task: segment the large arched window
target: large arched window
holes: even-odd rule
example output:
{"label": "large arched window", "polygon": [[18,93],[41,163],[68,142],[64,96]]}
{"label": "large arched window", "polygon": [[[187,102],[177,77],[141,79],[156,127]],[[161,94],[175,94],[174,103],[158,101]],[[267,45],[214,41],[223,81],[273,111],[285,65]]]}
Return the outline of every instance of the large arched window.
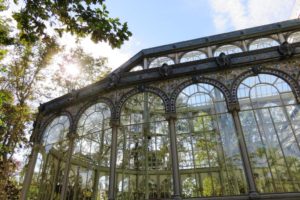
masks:
{"label": "large arched window", "polygon": [[149,68],[153,68],[160,67],[164,64],[171,65],[175,64],[173,60],[171,58],[167,57],[159,57],[155,59],[150,63]]}
{"label": "large arched window", "polygon": [[59,198],[63,180],[66,158],[68,147],[67,134],[69,131],[70,122],[68,116],[62,115],[52,120],[50,124],[46,128],[43,133],[42,142],[42,146],[40,150],[34,171],[32,180],[28,196],[28,199],[34,199]]}
{"label": "large arched window", "polygon": [[207,58],[206,54],[200,51],[192,51],[188,52],[182,55],[181,60],[180,58],[180,63],[191,62],[191,61],[195,61]]}
{"label": "large arched window", "polygon": [[238,195],[247,193],[247,187],[245,180],[244,172],[236,135],[232,117],[227,110],[225,99],[221,91],[212,85],[199,83],[191,85],[182,90],[177,99],[176,104],[176,108],[178,116],[176,132],[177,134],[177,143],[181,181],[182,193],[185,198],[190,197],[221,196],[230,195]]}
{"label": "large arched window", "polygon": [[105,103],[98,103],[91,106],[84,111],[79,120],[77,130],[78,137],[75,141],[73,153],[71,160],[71,169],[69,173],[69,181],[67,197],[68,200],[79,199],[87,199],[96,197],[100,200],[106,200],[108,197],[108,189],[109,171],[110,161],[111,139],[111,129],[109,124],[111,115],[110,109]]}
{"label": "large arched window", "polygon": [[242,49],[239,47],[235,45],[225,45],[223,46],[222,46],[216,49],[214,53],[215,58],[216,57],[220,55],[221,53],[225,53],[226,55],[238,53],[242,52]]}
{"label": "large arched window", "polygon": [[130,199],[167,199],[171,198],[172,192],[171,185],[171,177],[169,144],[168,127],[164,115],[165,111],[163,102],[161,98],[151,93],[139,93],[129,98],[123,105],[121,115],[121,126],[118,132],[118,143],[117,168],[117,199],[125,200]]}
{"label": "large arched window", "polygon": [[291,89],[285,81],[278,77],[266,74],[261,74],[246,78],[240,85],[238,89],[238,96],[241,110],[239,114],[247,147],[257,189],[262,193],[285,192],[300,192],[300,151],[299,146],[300,132],[299,125],[300,115],[299,111],[300,107],[297,105]]}
{"label": "large arched window", "polygon": [[251,50],[255,50],[267,48],[275,46],[278,46],[279,44],[276,40],[269,38],[260,38],[258,39],[257,39],[250,43],[249,48],[250,52]]}

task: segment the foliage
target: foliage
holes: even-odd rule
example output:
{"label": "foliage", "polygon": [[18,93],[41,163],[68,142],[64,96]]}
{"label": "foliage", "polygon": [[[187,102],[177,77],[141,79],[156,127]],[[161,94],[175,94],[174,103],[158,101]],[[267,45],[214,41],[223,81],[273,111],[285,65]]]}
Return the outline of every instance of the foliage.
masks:
{"label": "foliage", "polygon": [[[31,126],[36,111],[34,107],[35,101],[41,97],[49,87],[43,88],[39,88],[38,83],[46,80],[47,74],[41,73],[47,68],[57,53],[62,51],[62,47],[57,44],[57,38],[53,37],[53,29],[61,36],[63,32],[69,32],[79,37],[91,36],[92,40],[96,42],[102,41],[107,42],[113,47],[119,47],[132,35],[128,30],[127,23],[121,23],[118,18],[110,18],[103,0],[88,1],[48,1],[14,1],[26,6],[12,15],[17,22],[17,30],[10,25],[11,20],[6,18],[0,17],[0,105],[0,199],[17,199],[20,189],[19,184],[14,177],[21,164],[13,157],[20,151],[31,146],[28,136],[31,131]],[[60,69],[50,79],[54,84],[52,89],[63,88],[60,94],[77,89],[101,79],[111,70],[106,66],[106,59],[101,57],[96,59],[88,55],[80,48],[76,48],[69,53],[63,53],[64,62],[60,63]],[[80,66],[80,76],[76,77],[65,77],[64,70],[68,62],[73,62]],[[0,12],[7,10],[6,1],[0,0]]]}
{"label": "foliage", "polygon": [[[106,65],[107,59],[103,57],[94,58],[91,56],[85,53],[81,47],[76,47],[78,48],[73,49],[69,52],[59,55],[62,57],[61,61],[57,63],[59,65],[59,69],[55,72],[51,79],[52,85],[48,87],[50,87],[61,95],[83,87],[96,82],[103,78],[109,73],[111,69]],[[72,67],[76,69],[69,69],[72,70],[78,70],[76,74],[68,74],[68,68],[72,68]]]}
{"label": "foliage", "polygon": [[19,12],[14,14],[14,18],[18,23],[18,27],[21,31],[21,39],[29,43],[36,42],[40,37],[45,38],[49,37],[48,28],[51,27],[60,35],[64,32],[69,32],[80,37],[85,37],[89,35],[94,42],[104,41],[109,43],[113,47],[120,47],[124,41],[129,39],[131,33],[128,29],[127,23],[122,24],[118,18],[113,18],[109,17],[109,13],[103,0],[69,1],[56,1],[52,0],[44,1],[40,1],[36,0],[30,1],[25,0],[26,5]]}
{"label": "foliage", "polygon": [[0,176],[1,182],[0,191],[3,191],[1,199],[11,199],[12,192],[17,191],[13,184],[12,178],[14,173],[17,169],[16,161],[14,160],[14,156],[17,152],[17,149],[27,148],[29,144],[27,136],[28,132],[28,125],[33,119],[33,112],[28,103],[34,98],[34,86],[36,82],[40,78],[39,74],[42,68],[46,67],[48,60],[56,46],[55,39],[53,42],[46,45],[40,42],[33,45],[23,45],[19,44],[14,47],[14,54],[10,55],[13,59],[7,66],[7,70],[3,75],[0,81],[0,93],[1,97],[0,118],[1,125],[0,126],[0,139],[1,143],[0,148],[0,167],[2,168]]}

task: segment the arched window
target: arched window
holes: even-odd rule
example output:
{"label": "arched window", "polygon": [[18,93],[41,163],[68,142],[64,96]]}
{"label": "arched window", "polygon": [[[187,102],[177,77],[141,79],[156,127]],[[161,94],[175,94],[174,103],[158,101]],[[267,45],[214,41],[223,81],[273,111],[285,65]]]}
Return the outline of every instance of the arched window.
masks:
{"label": "arched window", "polygon": [[233,45],[225,45],[223,46],[222,46],[216,49],[214,53],[215,58],[216,57],[220,55],[221,53],[225,53],[226,55],[238,53],[242,52],[242,49],[240,47]]}
{"label": "arched window", "polygon": [[68,189],[71,191],[81,191],[81,193],[72,194],[75,199],[98,197],[101,200],[106,200],[108,191],[109,168],[110,164],[111,136],[111,129],[109,124],[111,116],[110,108],[104,103],[98,103],[91,106],[84,111],[79,120],[77,130],[78,137],[75,141],[74,149],[71,160],[72,165],[69,175],[69,184]]}
{"label": "arched window", "polygon": [[143,70],[143,67],[139,65],[134,67],[130,70],[130,72],[139,71]]}
{"label": "arched window", "polygon": [[211,196],[238,195],[247,193],[247,188],[244,175],[244,171],[241,158],[232,117],[227,110],[225,99],[221,91],[212,85],[200,83],[191,85],[182,90],[177,99],[176,104],[176,110],[178,115],[176,132],[177,136],[177,143],[181,181],[184,198]]}
{"label": "arched window", "polygon": [[62,115],[52,120],[50,124],[46,128],[43,133],[42,144],[35,167],[33,176],[28,196],[29,199],[42,199],[47,198],[51,196],[54,198],[59,197],[63,179],[65,166],[65,157],[67,154],[68,148],[68,144],[67,135],[69,131],[70,122],[68,116]]}
{"label": "arched window", "polygon": [[169,145],[168,126],[164,115],[165,111],[163,102],[161,98],[151,93],[139,93],[129,98],[123,105],[121,115],[121,126],[118,132],[118,145],[117,149],[118,153],[117,158],[117,184],[118,191],[117,193],[118,199],[166,199],[170,198],[172,194],[171,185],[171,175]]}
{"label": "arched window", "polygon": [[279,44],[276,40],[269,38],[261,38],[254,40],[249,46],[249,50],[252,51],[250,50],[255,50],[267,48],[275,46],[278,46]]}
{"label": "arched window", "polygon": [[159,57],[155,59],[150,63],[149,68],[153,68],[160,67],[164,64],[171,65],[175,64],[173,60],[171,58],[167,57]]}
{"label": "arched window", "polygon": [[266,74],[261,74],[246,78],[240,85],[238,89],[238,96],[241,110],[239,114],[247,147],[257,189],[262,193],[285,192],[300,192],[300,156],[299,141],[300,137],[299,122],[300,118],[299,107],[296,102],[290,87],[285,81],[278,77]]}
{"label": "arched window", "polygon": [[295,32],[291,34],[288,38],[288,42],[291,43],[295,43],[300,42],[300,32]]}
{"label": "arched window", "polygon": [[180,60],[180,63],[182,63],[194,61],[203,59],[207,58],[206,54],[200,51],[190,51],[192,52],[188,52],[183,55]]}

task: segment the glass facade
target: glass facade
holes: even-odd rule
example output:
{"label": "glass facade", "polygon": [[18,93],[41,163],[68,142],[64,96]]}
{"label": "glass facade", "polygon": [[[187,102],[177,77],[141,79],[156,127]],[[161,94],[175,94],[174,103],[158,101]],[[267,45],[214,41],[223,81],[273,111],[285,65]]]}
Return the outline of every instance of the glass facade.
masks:
{"label": "glass facade", "polygon": [[[121,68],[115,71],[116,75],[46,104],[33,136],[35,146],[24,183],[30,183],[23,199],[44,200],[148,200],[207,199],[242,200],[257,197],[264,199],[299,199],[300,195],[300,87],[299,82],[300,72],[297,59],[299,31],[280,33],[283,26],[277,32],[270,34],[271,25],[261,39],[256,39],[262,31],[261,27],[255,31],[242,31],[210,38],[206,38],[144,50]],[[243,52],[226,58],[229,63],[225,66],[218,64],[216,57],[222,53],[233,54]],[[268,47],[281,45],[285,40],[293,45],[274,48]],[[166,68],[159,68],[164,64],[171,65]],[[262,48],[267,48],[262,51],[250,51]]]}
{"label": "glass facade", "polygon": [[183,197],[197,197],[214,196],[237,195],[246,193],[247,189],[242,162],[235,131],[232,116],[228,113],[225,100],[221,91],[212,85],[199,83],[191,85],[185,88],[178,97],[177,102],[177,111],[178,115],[177,126],[177,143],[182,190]]}
{"label": "glass facade", "polygon": [[117,195],[117,199],[123,200],[136,199],[167,199],[171,197],[172,193],[172,184],[170,164],[169,138],[168,133],[168,127],[164,117],[164,106],[160,97],[150,93],[140,93],[128,99],[123,106],[121,116],[121,124],[118,135],[117,160],[117,182],[116,187]]}
{"label": "glass facade", "polygon": [[298,192],[300,189],[300,156],[299,141],[300,137],[299,130],[299,107],[296,103],[294,96],[289,85],[282,79],[272,75],[261,74],[259,75],[250,77],[244,80],[239,87],[238,94],[241,110],[239,114],[241,121],[250,159],[252,169],[257,188],[261,193],[284,192]]}
{"label": "glass facade", "polygon": [[60,194],[62,187],[62,179],[64,176],[64,172],[68,148],[68,144],[67,135],[69,131],[70,122],[68,116],[59,116],[52,120],[52,122],[48,125],[43,134],[42,143],[35,166],[34,173],[29,190],[28,199],[37,199],[41,200],[56,199],[60,199]]}

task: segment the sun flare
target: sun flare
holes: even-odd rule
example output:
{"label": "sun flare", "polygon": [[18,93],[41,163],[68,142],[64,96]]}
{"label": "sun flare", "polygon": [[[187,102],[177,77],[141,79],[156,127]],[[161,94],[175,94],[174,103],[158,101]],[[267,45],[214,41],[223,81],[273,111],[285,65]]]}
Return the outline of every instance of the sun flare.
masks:
{"label": "sun flare", "polygon": [[68,63],[70,64],[66,64],[64,67],[64,72],[66,77],[70,77],[69,76],[73,78],[78,77],[80,73],[80,70],[78,65],[74,63]]}

